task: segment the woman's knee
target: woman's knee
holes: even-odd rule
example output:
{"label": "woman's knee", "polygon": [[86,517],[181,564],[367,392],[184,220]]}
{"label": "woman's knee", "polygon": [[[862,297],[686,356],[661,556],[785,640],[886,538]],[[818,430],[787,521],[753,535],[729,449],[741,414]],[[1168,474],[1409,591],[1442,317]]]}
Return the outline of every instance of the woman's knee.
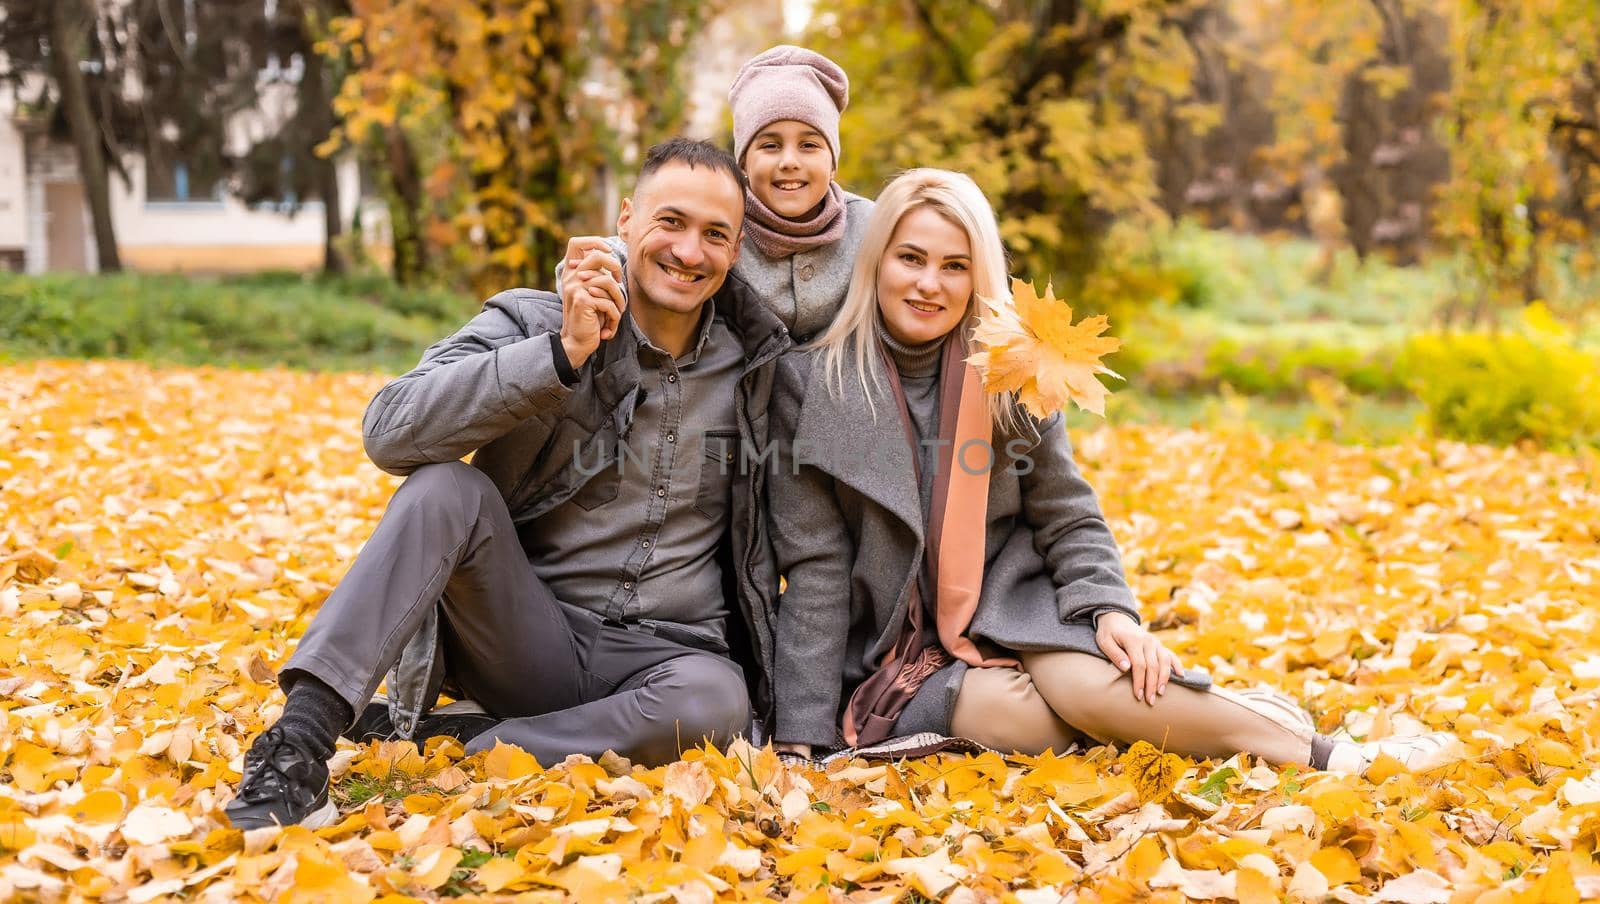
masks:
{"label": "woman's knee", "polygon": [[1061,753],[1075,741],[1075,734],[1051,709],[1025,672],[1006,668],[973,668],[966,670],[951,719],[951,732],[958,736],[970,738],[998,750],[1038,755],[1049,748]]}
{"label": "woman's knee", "polygon": [[1070,651],[1023,653],[1024,668],[1046,703],[1059,717],[1073,725],[1080,724],[1077,720],[1097,712],[1115,683],[1125,676],[1108,661],[1091,654]]}

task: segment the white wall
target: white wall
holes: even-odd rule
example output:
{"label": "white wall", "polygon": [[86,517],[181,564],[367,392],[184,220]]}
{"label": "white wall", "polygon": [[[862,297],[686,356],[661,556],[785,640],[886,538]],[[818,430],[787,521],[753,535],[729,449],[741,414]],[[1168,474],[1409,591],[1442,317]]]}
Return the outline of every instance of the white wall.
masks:
{"label": "white wall", "polygon": [[24,153],[25,143],[22,134],[8,118],[0,117],[0,248],[24,248],[27,242],[28,232],[27,184]]}
{"label": "white wall", "polygon": [[[130,185],[113,179],[112,190],[113,219],[124,264],[132,269],[212,272],[269,269],[311,269],[321,265],[324,234],[324,210],[321,200],[305,202],[291,215],[269,206],[251,206],[230,195],[218,200],[174,202],[147,202],[143,161],[136,157],[129,160]],[[359,202],[368,243],[385,241],[386,207],[379,199],[359,200],[359,172],[353,156],[337,161],[341,216],[347,231]]]}
{"label": "white wall", "polygon": [[[231,195],[217,201],[146,202],[144,162],[135,156],[128,159],[131,186],[113,177],[111,186],[113,218],[120,246],[133,247],[156,245],[321,244],[323,237],[323,210],[321,201],[306,202],[292,215],[286,215],[269,208],[250,207]],[[340,166],[354,168],[353,162],[344,161]],[[354,206],[342,204],[349,211]]]}

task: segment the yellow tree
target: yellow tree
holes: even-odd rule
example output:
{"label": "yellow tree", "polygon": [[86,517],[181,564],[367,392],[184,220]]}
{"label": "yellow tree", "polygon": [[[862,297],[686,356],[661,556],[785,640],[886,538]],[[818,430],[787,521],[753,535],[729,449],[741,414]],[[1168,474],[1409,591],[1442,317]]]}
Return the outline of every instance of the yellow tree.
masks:
{"label": "yellow tree", "polygon": [[969,173],[996,204],[1017,271],[1080,295],[1087,290],[1113,222],[1131,223],[1134,233],[1165,220],[1139,114],[1141,108],[1190,97],[1192,55],[1181,30],[1185,17],[1203,5],[1196,0],[1064,0],[1046,3],[992,0],[913,0],[889,4],[867,0],[824,0],[816,7],[808,43],[838,60],[852,76],[852,102],[843,119],[841,179],[858,190],[874,194],[888,176],[907,166],[941,166]]}
{"label": "yellow tree", "polygon": [[1461,252],[1477,290],[1469,317],[1476,322],[1496,300],[1534,301],[1548,292],[1555,256],[1567,253],[1571,268],[1581,275],[1595,272],[1592,233],[1600,211],[1600,111],[1596,107],[1597,66],[1600,62],[1600,24],[1592,0],[1468,0],[1447,4],[1451,18],[1455,83],[1445,124],[1451,147],[1451,176],[1441,190],[1436,230]]}
{"label": "yellow tree", "polygon": [[334,21],[331,45],[348,53],[354,67],[335,104],[344,121],[334,140],[375,141],[387,149],[388,178],[406,198],[396,229],[413,229],[437,266],[465,274],[479,291],[548,280],[571,231],[597,229],[605,178],[632,149],[675,130],[682,118],[684,80],[677,69],[714,2],[513,0],[353,0],[351,15]]}

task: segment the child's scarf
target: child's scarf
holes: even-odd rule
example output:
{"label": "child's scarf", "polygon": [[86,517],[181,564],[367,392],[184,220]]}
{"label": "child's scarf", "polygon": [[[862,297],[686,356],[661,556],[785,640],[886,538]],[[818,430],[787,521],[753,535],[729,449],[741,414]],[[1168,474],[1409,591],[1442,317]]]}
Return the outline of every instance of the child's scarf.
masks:
{"label": "child's scarf", "polygon": [[824,199],[816,213],[802,220],[791,220],[771,210],[748,188],[745,197],[746,219],[744,228],[761,252],[770,258],[779,259],[787,258],[798,252],[811,250],[838,241],[844,234],[847,213],[842,189],[835,183],[830,183]]}

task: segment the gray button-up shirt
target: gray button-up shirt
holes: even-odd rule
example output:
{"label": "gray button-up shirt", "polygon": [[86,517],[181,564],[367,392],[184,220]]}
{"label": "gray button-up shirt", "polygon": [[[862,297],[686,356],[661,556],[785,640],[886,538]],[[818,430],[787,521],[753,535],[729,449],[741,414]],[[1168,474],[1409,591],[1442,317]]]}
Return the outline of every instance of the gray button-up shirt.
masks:
{"label": "gray button-up shirt", "polygon": [[676,361],[649,341],[628,316],[624,319],[635,341],[641,369],[641,389],[627,435],[622,438],[615,464],[596,473],[575,495],[524,530],[522,541],[535,570],[557,599],[616,620],[652,619],[686,625],[721,640],[727,611],[717,550],[728,524],[731,486],[739,465],[739,441],[735,419],[736,389],[743,365],[743,352],[735,336],[708,303],[694,345]]}

